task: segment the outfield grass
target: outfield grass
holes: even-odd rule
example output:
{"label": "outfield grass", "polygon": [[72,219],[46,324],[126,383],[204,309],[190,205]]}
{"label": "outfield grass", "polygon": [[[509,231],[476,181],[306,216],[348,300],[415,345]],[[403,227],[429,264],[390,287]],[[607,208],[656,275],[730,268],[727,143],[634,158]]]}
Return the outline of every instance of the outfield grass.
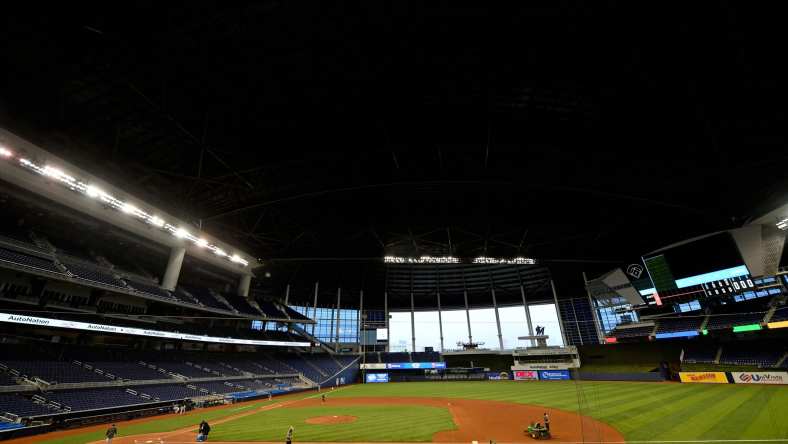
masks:
{"label": "outfield grass", "polygon": [[540,405],[571,411],[576,411],[608,423],[620,431],[629,440],[704,440],[727,439],[788,439],[788,386],[647,383],[627,382],[538,382],[490,381],[486,382],[447,382],[370,384],[355,386],[330,395],[340,397],[371,396],[418,396],[497,400]]}
{"label": "outfield grass", "polygon": [[[616,428],[629,440],[648,440],[788,439],[788,386],[733,385],[570,381],[550,382],[486,381],[482,382],[435,382],[374,384],[358,385],[327,393],[329,397],[439,397],[494,400],[537,405],[579,412],[605,422]],[[341,413],[360,417],[356,423],[325,426],[308,426],[302,422],[306,417],[319,415],[307,408],[283,408],[258,413],[216,426],[210,435],[213,441],[236,439],[281,440],[286,424],[299,424],[297,440],[332,441],[423,441],[425,436],[449,426],[443,409],[419,410],[420,414],[410,414],[411,407],[394,415],[388,414],[384,422],[376,408],[364,406],[347,408],[360,409],[356,413]],[[170,431],[196,424],[201,419],[214,420],[265,404],[265,401],[232,406],[226,409],[203,412],[197,411],[189,415],[168,417],[141,424],[121,427],[121,436],[144,433]],[[101,431],[42,441],[49,444],[79,444],[102,439]],[[385,407],[390,412],[402,406],[393,405]],[[405,414],[403,421],[390,419]],[[315,396],[312,392],[301,397]]]}
{"label": "outfield grass", "polygon": [[[385,406],[366,405],[366,406],[341,407],[327,406],[300,408],[274,409],[247,416],[215,427],[211,435],[211,441],[282,441],[289,426],[294,425],[296,441],[316,441],[337,442],[374,441],[429,442],[434,434],[440,431],[456,429],[450,413],[446,408],[395,405]],[[326,415],[346,415],[358,417],[355,422],[343,424],[315,425],[305,423],[305,419]]]}

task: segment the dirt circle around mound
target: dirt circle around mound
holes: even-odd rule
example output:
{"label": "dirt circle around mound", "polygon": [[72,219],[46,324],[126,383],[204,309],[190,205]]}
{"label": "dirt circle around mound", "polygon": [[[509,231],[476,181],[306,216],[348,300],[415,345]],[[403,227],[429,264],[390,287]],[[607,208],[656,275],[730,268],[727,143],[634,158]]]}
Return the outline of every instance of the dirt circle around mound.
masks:
{"label": "dirt circle around mound", "polygon": [[305,420],[305,423],[309,424],[320,425],[343,424],[352,423],[359,419],[355,416],[345,415],[328,415],[324,416],[312,417]]}

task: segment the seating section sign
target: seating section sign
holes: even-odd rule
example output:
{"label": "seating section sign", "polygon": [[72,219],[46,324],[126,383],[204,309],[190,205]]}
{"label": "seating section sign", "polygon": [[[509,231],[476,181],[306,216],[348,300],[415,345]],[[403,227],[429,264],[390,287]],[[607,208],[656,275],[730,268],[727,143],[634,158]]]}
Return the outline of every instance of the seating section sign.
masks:
{"label": "seating section sign", "polygon": [[725,372],[679,372],[681,382],[686,383],[713,383],[724,384],[729,383]]}
{"label": "seating section sign", "polygon": [[735,384],[770,384],[774,385],[783,384],[788,384],[788,372],[731,372]]}

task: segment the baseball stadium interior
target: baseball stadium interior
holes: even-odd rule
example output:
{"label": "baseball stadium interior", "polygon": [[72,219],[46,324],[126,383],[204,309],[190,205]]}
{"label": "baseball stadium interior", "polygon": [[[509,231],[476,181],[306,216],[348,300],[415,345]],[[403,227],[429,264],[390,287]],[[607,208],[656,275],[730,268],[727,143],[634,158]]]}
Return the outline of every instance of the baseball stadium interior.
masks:
{"label": "baseball stadium interior", "polygon": [[[509,427],[480,415],[472,433],[458,419],[421,437],[384,433],[360,413],[348,416],[385,442],[525,442],[534,439],[589,442],[671,438],[686,443],[732,440],[788,442],[788,183],[784,68],[778,60],[777,15],[729,2],[652,9],[627,2],[499,5],[416,2],[294,2],[266,1],[54,5],[47,11],[9,11],[0,108],[0,438],[39,443],[68,432],[72,442],[152,443],[147,432],[173,432],[210,417],[212,442],[271,441],[262,429],[257,440],[213,421],[226,405],[253,406],[262,415],[282,415],[306,401],[335,419],[345,414],[330,403],[406,397],[396,402],[449,397],[532,406],[536,416]],[[739,426],[712,425],[698,431],[679,426],[645,435],[646,414],[677,421],[690,410],[670,407],[695,398]],[[335,434],[306,420],[290,427],[286,439],[376,442],[375,436]],[[177,414],[197,421],[155,429]],[[569,413],[596,421],[594,435]],[[134,421],[149,421],[149,429],[132,433]]]}

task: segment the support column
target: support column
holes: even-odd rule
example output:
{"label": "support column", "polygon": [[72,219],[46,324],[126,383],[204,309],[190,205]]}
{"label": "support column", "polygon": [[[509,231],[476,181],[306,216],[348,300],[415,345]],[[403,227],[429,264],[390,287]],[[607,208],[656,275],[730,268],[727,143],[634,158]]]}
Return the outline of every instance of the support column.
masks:
{"label": "support column", "polygon": [[384,291],[384,313],[386,325],[387,333],[386,352],[390,352],[390,322],[389,315],[388,302],[387,291]]}
{"label": "support column", "polygon": [[589,307],[592,313],[595,329],[597,335],[598,343],[603,344],[604,342],[604,335],[602,332],[601,324],[598,313],[596,305],[592,299],[590,291],[588,289],[588,283],[585,271],[583,274],[583,278],[585,287],[587,292]]}
{"label": "support column", "polygon": [[363,323],[362,318],[363,320],[363,300],[364,294],[363,289],[360,292],[360,300],[358,314],[357,338],[357,343],[358,341],[360,347],[362,347],[365,338],[362,335]]}
{"label": "support column", "polygon": [[575,320],[576,328],[578,334],[579,342],[580,340],[580,345],[584,345],[584,342],[582,337],[582,333],[580,328],[576,310],[574,304],[574,298],[571,298],[570,301],[572,307],[573,315]]}
{"label": "support column", "polygon": [[564,346],[569,345],[566,338],[563,321],[562,319],[556,292],[553,280],[551,278],[550,283],[551,287],[554,298],[556,312],[559,323],[560,330]]}
{"label": "support column", "polygon": [[[531,318],[530,314],[530,310],[528,306],[526,295],[524,288],[521,284],[520,286],[520,290],[524,307],[528,332],[529,335],[532,336],[534,335]],[[531,340],[531,347],[536,345],[534,340]]]}
{"label": "support column", "polygon": [[437,302],[439,322],[440,345],[440,352],[443,353],[444,351],[444,339],[442,325],[442,320],[440,292],[438,292],[437,295]]}
{"label": "support column", "polygon": [[411,352],[415,352],[416,351],[415,340],[415,325],[414,320],[415,322],[414,308],[415,310],[414,303],[414,297],[413,292],[410,293],[411,309],[411,323],[412,343],[412,347]]}
{"label": "support column", "polygon": [[173,291],[177,284],[182,265],[186,250],[185,247],[173,247],[170,252],[168,261],[164,276],[162,280],[161,287],[166,290]]}
{"label": "support column", "polygon": [[290,284],[287,284],[286,289],[284,301],[285,305],[288,305],[289,307],[289,300],[290,288]]}
{"label": "support column", "polygon": [[315,284],[314,293],[313,314],[313,319],[315,320],[315,324],[312,324],[312,336],[315,336],[315,333],[316,325],[318,321],[316,311],[318,299],[319,281],[316,281]]}
{"label": "support column", "polygon": [[336,315],[335,339],[335,350],[338,351],[340,342],[340,310],[341,292],[341,288],[338,288],[337,291]]}
{"label": "support column", "polygon": [[472,337],[472,333],[470,319],[468,303],[468,299],[467,290],[464,290],[464,300],[466,315],[466,319],[468,330],[469,343],[473,343]]}
{"label": "support column", "polygon": [[493,303],[496,321],[498,337],[499,341],[499,349],[503,351],[503,344],[501,327],[498,308],[495,291],[493,287],[491,287],[491,292]]}
{"label": "support column", "polygon": [[245,274],[240,277],[238,286],[237,291],[237,295],[246,298],[249,296],[249,293],[251,281],[251,275]]}

